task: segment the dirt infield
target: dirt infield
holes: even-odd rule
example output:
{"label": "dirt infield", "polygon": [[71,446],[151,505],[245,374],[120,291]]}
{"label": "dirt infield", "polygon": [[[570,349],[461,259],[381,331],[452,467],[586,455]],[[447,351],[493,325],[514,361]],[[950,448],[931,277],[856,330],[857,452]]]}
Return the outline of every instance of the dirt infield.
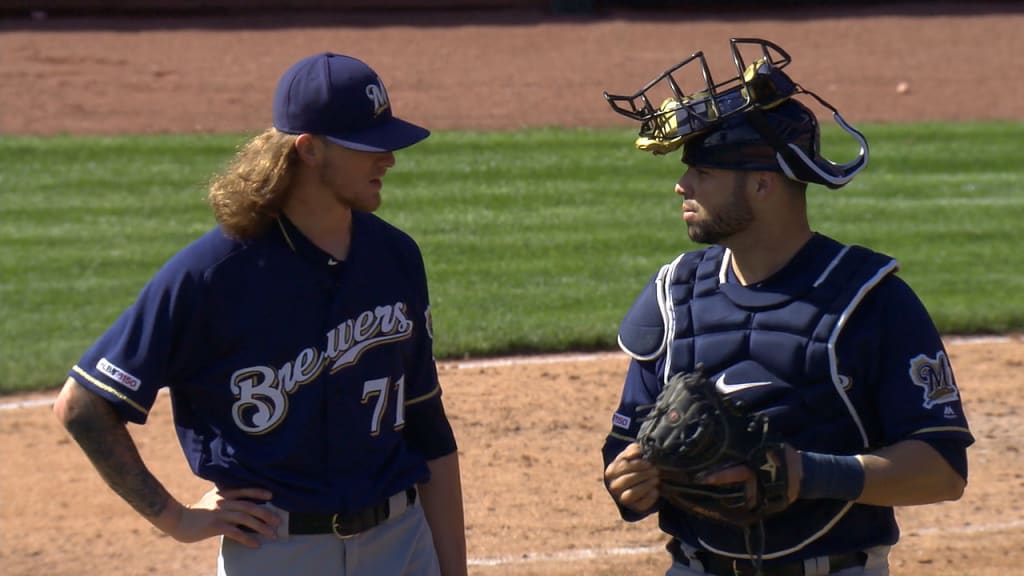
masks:
{"label": "dirt infield", "polygon": [[[497,129],[551,125],[625,125],[604,105],[600,91],[630,91],[697,48],[721,62],[729,36],[762,36],[778,42],[794,56],[793,76],[834,103],[851,122],[959,119],[1024,119],[1024,100],[1007,70],[1024,50],[1024,13],[1005,4],[974,3],[970,14],[945,6],[894,7],[873,15],[810,11],[756,15],[619,13],[570,18],[528,13],[423,13],[296,16],[128,21],[105,20],[0,22],[0,134],[255,131],[267,126],[272,89],[280,70],[300,57],[319,50],[348,52],[368,60],[383,76],[399,114],[433,128]],[[652,519],[632,526],[620,521],[602,486],[600,448],[627,364],[623,354],[602,355],[440,363],[440,373],[462,457],[471,573],[485,575],[661,574],[667,565],[662,536]],[[0,573],[10,576],[105,574],[207,575],[215,573],[217,541],[183,546],[159,534],[108,490],[48,411],[52,393],[0,400]],[[898,510],[905,536],[893,555],[893,575],[1022,575],[1024,562],[1024,466],[1019,431],[1024,420],[1024,338],[1012,336],[981,341],[948,340],[949,351],[978,443],[971,450],[971,482],[961,502]],[[190,502],[208,488],[189,474],[173,435],[168,398],[162,395],[147,426],[131,428],[145,459],[176,496]]]}

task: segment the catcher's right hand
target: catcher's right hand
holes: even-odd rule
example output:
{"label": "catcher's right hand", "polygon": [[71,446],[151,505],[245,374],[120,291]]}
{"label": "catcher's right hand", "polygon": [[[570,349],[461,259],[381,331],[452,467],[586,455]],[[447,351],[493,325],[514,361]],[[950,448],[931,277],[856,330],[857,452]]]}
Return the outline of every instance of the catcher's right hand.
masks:
{"label": "catcher's right hand", "polygon": [[659,471],[655,466],[643,459],[643,455],[639,444],[633,443],[625,448],[608,466],[605,471],[605,480],[610,493],[618,504],[639,513],[647,512],[657,503],[659,496]]}

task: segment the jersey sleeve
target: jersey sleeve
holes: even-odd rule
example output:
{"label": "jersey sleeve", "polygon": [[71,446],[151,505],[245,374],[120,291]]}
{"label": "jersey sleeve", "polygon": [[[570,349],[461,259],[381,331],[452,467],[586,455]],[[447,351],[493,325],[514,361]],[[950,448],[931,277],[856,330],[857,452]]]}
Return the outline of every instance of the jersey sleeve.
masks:
{"label": "jersey sleeve", "polygon": [[863,380],[875,383],[870,395],[876,412],[877,445],[890,445],[909,438],[929,442],[966,478],[966,448],[975,441],[970,431],[950,359],[939,334],[926,308],[909,286],[897,276],[890,276],[873,291],[865,301],[862,310],[851,321],[850,331],[861,342],[872,342],[866,347],[862,345],[857,358],[868,358],[871,362],[845,357],[846,364],[856,371],[852,364],[864,362],[870,366],[859,368]]}
{"label": "jersey sleeve", "polygon": [[[664,360],[641,361],[635,359],[630,362],[619,404],[611,419],[611,429],[606,438],[602,451],[605,468],[630,444],[636,441],[642,420],[650,406],[653,405],[661,388],[659,375]],[[619,506],[620,513],[625,521],[637,521],[647,516]]]}
{"label": "jersey sleeve", "polygon": [[408,390],[406,397],[407,424],[405,434],[407,441],[429,460],[438,458],[454,452],[457,448],[453,432],[443,407],[442,393],[433,352],[433,324],[424,263],[417,248],[412,253],[411,264],[416,290],[416,299],[413,304],[414,324],[414,343],[411,354],[407,360],[406,374]]}
{"label": "jersey sleeve", "polygon": [[141,424],[145,422],[159,390],[174,379],[176,367],[185,364],[182,356],[186,353],[182,343],[198,344],[196,325],[199,314],[196,308],[197,291],[193,280],[186,275],[175,272],[175,268],[169,263],[156,274],[141,291],[136,300],[86,352],[68,373],[79,383],[109,401],[123,420]]}

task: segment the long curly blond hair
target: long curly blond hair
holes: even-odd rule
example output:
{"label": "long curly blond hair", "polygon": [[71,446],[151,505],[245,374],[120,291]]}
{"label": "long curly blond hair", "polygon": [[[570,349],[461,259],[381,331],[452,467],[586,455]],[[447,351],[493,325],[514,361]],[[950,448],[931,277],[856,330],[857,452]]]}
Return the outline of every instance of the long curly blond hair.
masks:
{"label": "long curly blond hair", "polygon": [[230,164],[221,172],[212,178],[209,186],[208,201],[218,222],[227,235],[242,240],[260,235],[279,216],[285,202],[298,156],[294,144],[297,136],[283,133],[271,127],[246,143],[238,152]]}

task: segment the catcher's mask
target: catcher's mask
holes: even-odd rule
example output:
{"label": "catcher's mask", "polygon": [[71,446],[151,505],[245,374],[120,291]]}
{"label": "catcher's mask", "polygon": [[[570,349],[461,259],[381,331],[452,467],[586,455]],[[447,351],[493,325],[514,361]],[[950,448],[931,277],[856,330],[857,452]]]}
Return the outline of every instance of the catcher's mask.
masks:
{"label": "catcher's mask", "polygon": [[[732,38],[730,47],[738,75],[723,82],[714,83],[703,52],[697,52],[664,72],[631,96],[603,94],[615,112],[641,122],[636,148],[656,154],[665,154],[684,146],[683,161],[689,164],[731,169],[780,171],[793,180],[838,188],[848,183],[868,162],[868,145],[863,135],[844,120],[835,108],[818,96],[795,83],[781,70],[791,62],[790,56],[780,47],[766,40],[751,38]],[[821,156],[819,150],[819,126],[813,112],[792,98],[798,94],[807,94],[832,111],[834,120],[860,144],[860,150],[856,159],[843,164],[837,164]],[[701,89],[687,94],[677,78],[691,62],[699,65]],[[760,56],[748,64],[741,52],[741,46],[756,46]],[[651,101],[657,91],[667,89],[668,95],[657,108]]]}

